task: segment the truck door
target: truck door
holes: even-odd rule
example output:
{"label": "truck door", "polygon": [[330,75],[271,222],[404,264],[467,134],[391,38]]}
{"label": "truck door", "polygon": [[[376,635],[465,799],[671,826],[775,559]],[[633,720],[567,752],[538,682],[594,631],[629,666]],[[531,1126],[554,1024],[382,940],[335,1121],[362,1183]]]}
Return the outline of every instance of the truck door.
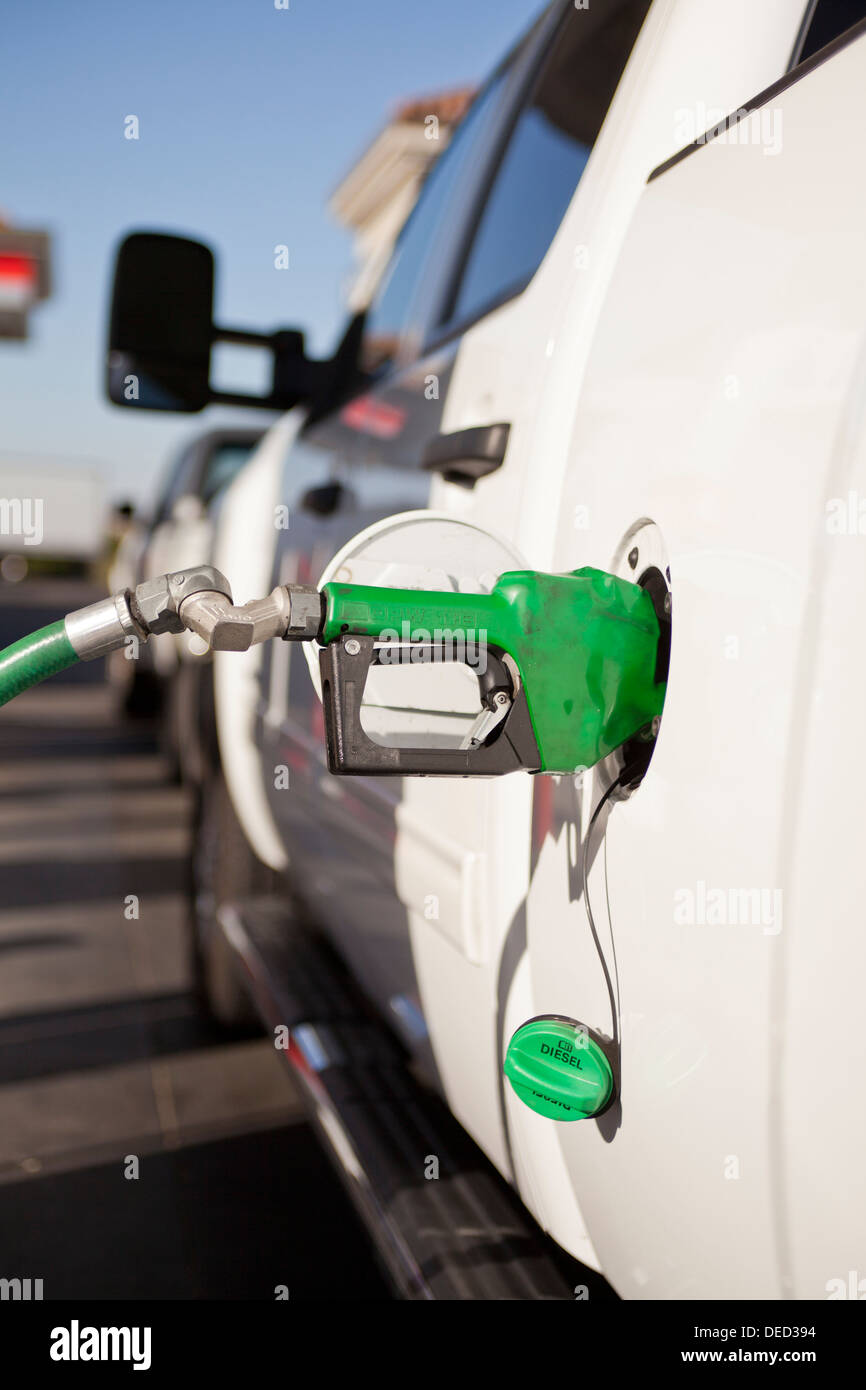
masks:
{"label": "truck door", "polygon": [[[519,532],[527,477],[512,461],[534,409],[537,368],[544,365],[544,323],[521,301],[586,171],[590,152],[648,8],[644,0],[627,0],[590,11],[556,5],[525,47],[497,72],[475,105],[480,150],[453,179],[451,195],[432,219],[435,232],[419,282],[409,294],[410,233],[367,323],[371,348],[398,354],[398,362],[373,390],[344,410],[338,424],[355,429],[359,485],[369,461],[435,465],[434,507],[445,514],[440,550],[454,558],[453,573],[484,579],[478,554],[498,546],[499,571],[520,562]],[[409,1020],[403,1038],[435,1072],[455,1113],[505,1172],[510,1171],[498,1079],[500,1058],[495,1018],[500,927],[511,920],[525,891],[530,802],[526,779],[510,778],[497,785],[459,780],[338,780],[326,778],[307,819],[310,826],[334,825],[342,807],[342,827],[320,842],[331,859],[322,878],[332,889],[321,910],[361,978],[399,1027]],[[395,412],[408,423],[385,439],[372,438],[372,429],[388,430]],[[384,566],[408,565],[410,554],[382,549]],[[455,549],[456,529],[462,528],[466,548]],[[441,707],[431,693],[428,723]],[[432,1055],[418,1041],[428,1029]],[[436,544],[423,560],[432,569]]]}

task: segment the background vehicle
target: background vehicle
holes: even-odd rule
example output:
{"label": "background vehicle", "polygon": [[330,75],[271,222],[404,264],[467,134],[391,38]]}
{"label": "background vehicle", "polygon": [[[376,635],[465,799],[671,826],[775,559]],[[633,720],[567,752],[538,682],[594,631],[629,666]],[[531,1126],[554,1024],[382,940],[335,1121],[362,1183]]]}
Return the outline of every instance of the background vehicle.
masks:
{"label": "background vehicle", "polygon": [[98,469],[57,460],[32,459],[22,456],[0,460],[0,554],[7,562],[3,577],[22,579],[31,568],[85,572],[96,568],[102,558],[106,542],[109,513],[105,480]]}
{"label": "background vehicle", "polygon": [[[147,526],[137,523],[129,528],[119,548],[108,580],[113,591],[129,588],[155,575],[207,562],[211,557],[215,513],[223,493],[247,461],[264,433],[261,428],[235,427],[210,430],[187,443],[172,466],[158,500],[152,522]],[[163,747],[175,772],[194,783],[201,779],[205,744],[211,757],[213,726],[210,658],[185,639],[177,639],[140,648],[134,661],[123,651],[113,653],[108,663],[109,673],[127,712],[136,715],[161,714]]]}
{"label": "background vehicle", "polygon": [[[822,1297],[860,1258],[865,1220],[858,1179],[866,1143],[861,1109],[839,1100],[866,1060],[853,994],[865,951],[848,918],[863,889],[855,806],[840,803],[857,749],[843,748],[862,655],[851,642],[863,581],[854,546],[827,547],[826,503],[862,489],[863,192],[849,168],[862,139],[866,32],[859,7],[778,0],[764,7],[673,2],[552,7],[486,84],[425,187],[370,311],[348,334],[320,389],[303,392],[227,497],[214,556],[242,601],[290,579],[314,582],[348,539],[381,516],[429,506],[432,523],[466,525],[460,572],[471,575],[478,531],[535,568],[570,569],[588,563],[638,578],[649,563],[668,576],[674,611],[670,690],[657,750],[645,784],[612,814],[587,884],[602,930],[591,933],[580,873],[589,817],[613,771],[570,779],[335,781],[326,773],[319,706],[305,664],[287,646],[217,659],[216,693],[222,767],[204,802],[233,808],[260,860],[292,885],[278,904],[249,861],[226,882],[200,861],[203,949],[234,949],[270,1022],[289,1020],[307,1029],[293,1054],[329,1142],[385,1246],[418,1249],[419,1211],[400,1208],[383,1154],[400,1151],[422,1190],[423,1143],[380,1078],[348,1092],[330,1015],[303,1011],[296,901],[329,938],[404,1049],[547,1232],[628,1297]],[[558,1126],[523,1108],[502,1082],[502,1052],[516,1025],[542,1012],[567,1015],[606,1033],[617,1049],[621,1099],[599,1122]],[[703,888],[784,902],[784,916],[710,920],[694,906]],[[837,1044],[837,1084],[829,1084],[813,1021]],[[287,505],[292,526],[274,533],[273,504]],[[410,559],[383,547],[383,572]],[[816,1197],[816,1173],[838,1174]],[[355,371],[338,371],[357,340]]]}

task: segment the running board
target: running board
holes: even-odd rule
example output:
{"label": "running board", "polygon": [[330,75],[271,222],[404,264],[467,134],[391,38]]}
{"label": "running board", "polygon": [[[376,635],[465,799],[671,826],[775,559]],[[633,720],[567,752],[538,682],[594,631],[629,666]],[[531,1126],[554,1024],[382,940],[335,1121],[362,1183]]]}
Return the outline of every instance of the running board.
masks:
{"label": "running board", "polygon": [[[248,988],[268,1029],[287,1028],[289,1045],[280,1050],[305,1095],[313,1121],[400,1294],[408,1299],[495,1300],[574,1299],[578,1283],[611,1292],[603,1279],[572,1260],[549,1241],[442,1102],[411,1075],[401,1046],[362,998],[345,967],[323,938],[312,931],[281,898],[257,898],[225,906],[219,912],[220,929],[239,959]],[[438,1178],[426,1177],[438,1159]]]}

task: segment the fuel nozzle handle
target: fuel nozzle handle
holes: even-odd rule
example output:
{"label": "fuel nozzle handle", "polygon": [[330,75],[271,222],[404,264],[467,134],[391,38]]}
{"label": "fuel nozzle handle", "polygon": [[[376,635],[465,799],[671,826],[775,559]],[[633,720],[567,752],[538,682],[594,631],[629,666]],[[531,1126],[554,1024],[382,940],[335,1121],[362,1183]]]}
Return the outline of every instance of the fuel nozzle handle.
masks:
{"label": "fuel nozzle handle", "polygon": [[[450,650],[494,655],[506,662],[513,677],[513,709],[491,727],[497,744],[527,715],[535,750],[529,757],[523,735],[517,753],[520,765],[534,771],[566,773],[589,768],[660,716],[667,686],[657,670],[661,627],[651,594],[641,586],[608,573],[587,567],[561,575],[521,569],[503,573],[489,593],[478,594],[381,588],[334,582],[324,584],[325,612],[320,639],[330,657],[322,656],[323,684],[328,677],[326,716],[332,770],[347,772],[424,772],[424,750],[400,750],[402,756],[379,759],[361,727],[358,705],[363,689],[358,670],[349,671],[369,649],[368,665],[381,652],[400,646]],[[465,768],[445,750],[428,750],[429,771],[450,775],[472,775],[474,765]],[[513,770],[510,754],[503,766],[489,767],[484,759],[478,760],[479,776]]]}

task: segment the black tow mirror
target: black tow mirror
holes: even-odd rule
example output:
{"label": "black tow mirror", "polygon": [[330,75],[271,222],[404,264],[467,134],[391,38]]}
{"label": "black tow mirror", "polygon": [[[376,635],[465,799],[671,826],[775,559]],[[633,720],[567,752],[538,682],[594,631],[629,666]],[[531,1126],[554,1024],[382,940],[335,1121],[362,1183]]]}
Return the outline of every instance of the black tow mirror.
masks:
{"label": "black tow mirror", "polygon": [[[212,403],[283,410],[314,399],[329,379],[330,364],[311,361],[305,355],[303,333],[284,329],[268,334],[218,327],[213,323],[214,257],[207,245],[188,239],[156,233],[134,233],[125,239],[117,252],[110,316],[106,382],[108,398],[117,405],[152,410],[195,412]],[[268,349],[273,356],[272,389],[265,395],[225,392],[211,388],[211,354],[217,341]]]}

